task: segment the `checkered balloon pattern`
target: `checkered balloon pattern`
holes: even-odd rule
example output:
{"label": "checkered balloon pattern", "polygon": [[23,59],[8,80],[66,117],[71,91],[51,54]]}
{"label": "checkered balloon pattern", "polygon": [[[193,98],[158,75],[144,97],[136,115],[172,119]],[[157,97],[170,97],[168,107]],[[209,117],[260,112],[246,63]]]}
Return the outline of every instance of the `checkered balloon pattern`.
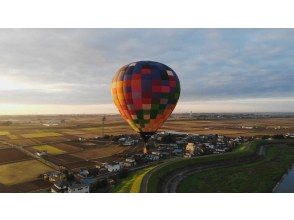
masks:
{"label": "checkered balloon pattern", "polygon": [[151,132],[155,132],[160,128],[170,115],[174,109],[180,96],[180,85],[179,80],[176,74],[172,69],[165,65],[157,62],[149,61],[139,61],[124,66],[117,71],[112,81],[112,96],[114,102],[122,116],[136,132],[142,133]]}

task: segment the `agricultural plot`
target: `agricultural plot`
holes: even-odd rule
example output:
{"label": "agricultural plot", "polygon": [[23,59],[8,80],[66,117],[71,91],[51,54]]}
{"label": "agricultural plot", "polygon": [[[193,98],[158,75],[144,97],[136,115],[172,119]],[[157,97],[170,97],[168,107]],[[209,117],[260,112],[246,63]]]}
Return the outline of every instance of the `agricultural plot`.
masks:
{"label": "agricultural plot", "polygon": [[38,191],[43,189],[47,189],[51,187],[52,185],[51,183],[42,179],[38,179],[31,181],[17,184],[9,186],[0,184],[0,193],[24,193]]}
{"label": "agricultural plot", "polygon": [[14,134],[9,133],[11,132],[5,131],[0,131],[0,136],[1,138],[6,137],[13,140],[20,138],[16,135]]}
{"label": "agricultural plot", "polygon": [[40,175],[44,173],[52,170],[51,168],[43,164],[36,160],[28,160],[26,161],[18,162],[1,165],[0,166],[0,184],[7,185],[12,185],[26,182],[31,181],[37,179]]}
{"label": "agricultural plot", "polygon": [[21,136],[25,138],[35,138],[50,137],[57,137],[62,136],[62,134],[55,132],[35,132],[37,133],[32,133],[22,134]]}
{"label": "agricultural plot", "polygon": [[70,142],[66,142],[69,144],[73,146],[77,147],[81,149],[90,149],[98,147],[102,147],[113,146],[114,143],[111,141],[72,141]]}
{"label": "agricultural plot", "polygon": [[39,140],[37,139],[30,139],[22,138],[20,139],[19,139],[7,141],[8,142],[11,144],[20,146],[24,146],[24,147],[26,146],[39,145],[43,143]]}
{"label": "agricultural plot", "polygon": [[74,169],[82,167],[90,167],[95,165],[95,162],[89,161],[84,160],[84,159],[77,157],[73,155],[65,154],[61,154],[59,155],[50,155],[43,157],[47,160],[57,165],[66,167],[66,168],[70,169]]}
{"label": "agricultural plot", "polygon": [[66,153],[66,151],[64,151],[58,148],[51,145],[37,145],[39,146],[34,146],[29,149],[31,149],[36,152],[39,151],[45,151],[49,154],[56,155]]}
{"label": "agricultural plot", "polygon": [[[195,133],[204,135],[211,134],[221,134],[234,137],[242,135],[244,136],[265,135],[271,135],[290,132],[290,133],[294,131],[294,118],[276,118],[264,119],[258,118],[260,119],[233,119],[211,120],[192,120],[188,119],[170,120],[166,122],[161,130],[169,130],[180,131],[190,133]],[[250,127],[249,129],[245,127]]]}
{"label": "agricultural plot", "polygon": [[87,131],[83,131],[82,129],[64,129],[60,131],[62,132],[61,133],[69,135],[78,136],[85,134],[87,134]]}
{"label": "agricultural plot", "polygon": [[95,159],[106,157],[108,157],[115,154],[119,154],[124,152],[124,151],[128,148],[117,145],[113,145],[111,146],[95,148],[87,150],[82,151],[74,154],[76,156],[86,160]]}
{"label": "agricultural plot", "polygon": [[[17,161],[19,161],[31,159],[29,156],[18,150],[13,148],[7,148],[5,149],[1,149],[0,152],[0,164],[16,162]],[[0,175],[1,177],[1,173]]]}
{"label": "agricultural plot", "polygon": [[72,153],[81,151],[82,149],[79,147],[64,143],[55,143],[54,146],[55,147],[59,149],[68,153]]}

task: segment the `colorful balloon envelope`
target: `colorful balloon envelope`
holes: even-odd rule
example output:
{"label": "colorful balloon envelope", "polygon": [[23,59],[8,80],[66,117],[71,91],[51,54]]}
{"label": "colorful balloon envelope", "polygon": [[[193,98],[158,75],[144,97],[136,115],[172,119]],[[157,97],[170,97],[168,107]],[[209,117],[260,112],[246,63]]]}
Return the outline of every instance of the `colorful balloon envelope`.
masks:
{"label": "colorful balloon envelope", "polygon": [[140,133],[144,140],[147,141],[151,135],[157,131],[169,117],[176,106],[180,95],[180,83],[177,75],[171,68],[161,63],[150,61],[141,61],[137,62],[131,63],[120,68],[115,75],[112,81],[112,94],[113,100],[121,115],[136,132]]}

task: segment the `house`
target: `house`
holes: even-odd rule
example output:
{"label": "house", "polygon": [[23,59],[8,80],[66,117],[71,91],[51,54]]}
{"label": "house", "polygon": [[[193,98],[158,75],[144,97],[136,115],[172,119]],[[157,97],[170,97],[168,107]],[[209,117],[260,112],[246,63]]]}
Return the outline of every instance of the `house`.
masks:
{"label": "house", "polygon": [[67,193],[68,191],[68,183],[65,181],[62,180],[55,182],[53,186],[51,188],[51,192],[54,193]]}
{"label": "house", "polygon": [[184,156],[184,158],[191,158],[193,156],[189,153],[185,153]]}
{"label": "house", "polygon": [[75,183],[68,186],[68,193],[87,193],[91,192],[89,190],[89,185],[88,185],[81,183]]}
{"label": "house", "polygon": [[156,161],[160,159],[161,158],[157,155],[149,154],[151,155],[147,155],[149,156],[149,160],[152,161]]}
{"label": "house", "polygon": [[121,138],[120,139],[119,137],[118,142],[122,143],[126,141],[127,139],[124,137]]}
{"label": "house", "polygon": [[89,175],[89,171],[86,169],[84,169],[80,171],[80,175],[84,177],[87,177]]}
{"label": "house", "polygon": [[183,150],[179,148],[173,150],[173,155],[180,156],[183,154]]}
{"label": "house", "polygon": [[114,163],[106,164],[105,167],[109,172],[116,172],[120,170],[121,169],[121,165],[119,163],[113,162]]}
{"label": "house", "polygon": [[81,142],[87,140],[85,138],[81,137],[79,137],[78,140],[79,141]]}
{"label": "house", "polygon": [[158,151],[154,151],[150,154],[157,156],[160,156],[161,153]]}
{"label": "house", "polygon": [[39,157],[48,155],[47,151],[39,151],[35,153],[37,154],[35,155],[39,156]]}
{"label": "house", "polygon": [[151,154],[151,155],[156,156],[158,156],[160,158],[166,158],[171,154],[169,152],[163,151],[153,151]]}
{"label": "house", "polygon": [[186,145],[186,149],[185,149],[187,153],[188,153],[192,155],[194,155],[196,149],[196,145],[193,143],[189,143]]}
{"label": "house", "polygon": [[136,142],[132,140],[128,140],[126,141],[121,145],[126,146],[133,146],[135,143]]}
{"label": "house", "polygon": [[126,158],[124,164],[122,164],[126,167],[132,167],[136,165],[136,162],[134,158]]}
{"label": "house", "polygon": [[50,172],[44,173],[43,176],[44,180],[49,180],[51,182],[55,182],[63,178],[63,174],[61,172],[57,171],[52,171]]}

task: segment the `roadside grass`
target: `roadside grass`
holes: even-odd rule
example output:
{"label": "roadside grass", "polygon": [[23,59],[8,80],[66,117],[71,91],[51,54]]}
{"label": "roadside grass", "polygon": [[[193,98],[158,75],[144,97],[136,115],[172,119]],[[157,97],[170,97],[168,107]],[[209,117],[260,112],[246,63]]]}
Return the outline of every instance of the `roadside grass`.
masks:
{"label": "roadside grass", "polygon": [[28,161],[24,161],[0,165],[0,183],[6,185],[12,185],[21,183],[33,180],[38,178],[40,174],[53,170],[51,168],[47,166],[36,160],[26,160]]}
{"label": "roadside grass", "polygon": [[124,179],[111,190],[111,192],[124,193],[130,193],[128,192],[136,193],[140,192],[140,189],[143,178],[145,175],[146,174],[154,168],[156,167],[154,166],[150,167],[148,167],[141,170],[135,171],[130,174],[129,175],[129,176]]}
{"label": "roadside grass", "polygon": [[246,143],[242,144],[239,146],[233,151],[225,154],[215,155],[210,155],[193,158],[185,159],[183,159],[179,161],[174,161],[156,170],[150,177],[148,184],[148,192],[155,193],[159,190],[158,189],[160,183],[164,178],[175,170],[183,168],[187,166],[191,166],[208,164],[212,162],[214,162],[228,160],[240,157],[244,157],[248,156],[253,155],[256,153],[258,147],[264,141],[259,141],[261,142]]}
{"label": "roadside grass", "polygon": [[31,148],[37,151],[47,151],[48,154],[56,155],[66,153],[66,151],[61,150],[53,146],[49,145],[37,145],[39,146],[34,146]]}
{"label": "roadside grass", "polygon": [[233,167],[217,168],[197,173],[186,178],[179,184],[178,192],[236,192],[271,192],[276,184],[287,170],[294,162],[294,143],[287,140],[283,142],[282,140],[279,141],[276,140],[266,143],[266,151],[264,160],[248,164],[238,165]]}
{"label": "roadside grass", "polygon": [[137,176],[134,181],[130,190],[131,193],[139,193],[140,191],[142,181],[145,175],[150,171],[156,167],[153,167],[155,166],[144,169],[144,172]]}

